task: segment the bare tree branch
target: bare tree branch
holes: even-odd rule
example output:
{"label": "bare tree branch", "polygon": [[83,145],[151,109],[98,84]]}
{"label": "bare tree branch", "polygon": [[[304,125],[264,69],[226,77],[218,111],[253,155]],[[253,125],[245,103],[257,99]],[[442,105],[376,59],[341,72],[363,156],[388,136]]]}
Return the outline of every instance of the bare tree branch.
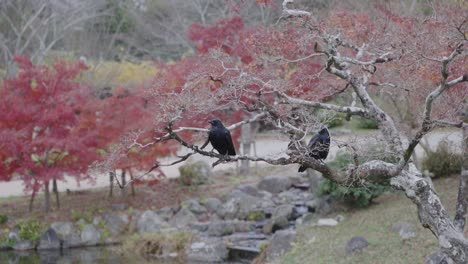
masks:
{"label": "bare tree branch", "polygon": [[[420,129],[411,141],[407,149],[406,150],[403,158],[400,162],[400,166],[404,166],[409,160],[415,148],[418,144],[424,135],[431,131],[434,127],[433,123],[431,120],[432,105],[435,100],[443,93],[445,89],[456,84],[464,81],[468,81],[467,75],[461,76],[447,83],[447,79],[449,75],[447,67],[449,63],[453,61],[456,56],[462,54],[463,43],[459,43],[453,52],[449,56],[442,59],[435,60],[442,63],[441,72],[442,80],[438,87],[435,89],[426,97],[423,121]],[[437,120],[436,124],[441,124],[441,122]]]}
{"label": "bare tree branch", "polygon": [[307,11],[296,9],[290,9],[286,6],[288,6],[288,4],[293,4],[294,0],[284,0],[282,4],[283,10],[283,16],[286,17],[292,16],[296,17],[301,16],[311,16],[311,13]]}
{"label": "bare tree branch", "polygon": [[365,109],[351,106],[347,107],[330,104],[324,103],[305,100],[297,98],[291,97],[284,93],[277,90],[278,95],[279,95],[285,99],[288,104],[293,104],[301,105],[330,110],[337,112],[346,113],[346,114],[363,116],[364,117],[368,116],[369,113]]}

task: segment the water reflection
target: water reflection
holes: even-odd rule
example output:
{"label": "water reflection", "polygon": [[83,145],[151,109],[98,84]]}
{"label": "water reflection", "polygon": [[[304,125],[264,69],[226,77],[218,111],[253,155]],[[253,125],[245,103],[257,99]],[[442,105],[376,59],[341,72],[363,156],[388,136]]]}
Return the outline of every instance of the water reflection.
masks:
{"label": "water reflection", "polygon": [[113,247],[92,247],[69,249],[42,251],[0,251],[0,264],[121,264],[131,264],[135,263],[140,264],[177,264],[186,263],[176,260],[158,259],[152,258],[148,259],[138,255],[133,252],[123,252],[119,246]]}
{"label": "water reflection", "polygon": [[27,251],[23,252],[17,251],[10,251],[0,252],[0,263],[11,264],[76,264],[85,264],[104,263],[108,264],[133,263],[126,258],[124,258],[114,251],[109,248],[95,247],[90,248],[74,249],[65,249],[61,251],[56,250],[46,251]]}

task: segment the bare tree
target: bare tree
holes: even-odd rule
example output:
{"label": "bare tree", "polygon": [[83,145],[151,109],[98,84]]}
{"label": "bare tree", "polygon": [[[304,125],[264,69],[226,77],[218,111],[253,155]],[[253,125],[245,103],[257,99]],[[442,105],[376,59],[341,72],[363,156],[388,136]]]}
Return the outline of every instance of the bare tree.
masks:
{"label": "bare tree", "polygon": [[[295,58],[287,57],[288,53],[275,53],[283,43],[283,39],[275,36],[268,47],[268,35],[256,34],[252,50],[265,46],[254,67],[242,65],[239,60],[214,49],[196,64],[185,81],[181,93],[161,92],[156,88],[164,86],[162,81],[149,90],[153,96],[166,98],[160,103],[156,119],[166,121],[165,130],[166,134],[149,143],[140,143],[137,136],[127,141],[127,147],[146,147],[173,139],[191,151],[169,166],[185,160],[194,153],[218,159],[213,166],[226,162],[248,161],[261,161],[275,165],[300,164],[320,172],[327,178],[342,185],[352,186],[388,182],[396,189],[403,191],[416,206],[421,224],[432,232],[438,240],[441,251],[459,264],[468,262],[468,241],[463,232],[466,218],[466,172],[462,174],[455,220],[450,217],[437,194],[430,179],[424,177],[414,164],[412,154],[424,135],[439,127],[462,127],[463,123],[456,119],[454,114],[461,109],[460,99],[466,103],[468,75],[461,66],[467,57],[466,21],[462,16],[463,12],[444,17],[434,8],[432,18],[417,20],[395,18],[397,27],[393,28],[386,18],[382,18],[382,28],[376,27],[372,34],[367,32],[361,34],[371,37],[362,38],[350,24],[351,18],[343,17],[343,26],[351,29],[340,31],[338,22],[329,27],[318,22],[311,12],[292,7],[293,0],[285,0],[282,4],[283,10],[278,26],[286,29],[277,35],[284,36],[294,28],[298,44],[292,50],[302,50],[301,56]],[[202,113],[208,113],[229,107],[252,112],[252,117],[226,127],[231,130],[261,119],[274,125],[292,141],[286,156],[273,158],[244,155],[229,157],[209,151],[184,139],[181,132],[188,131],[207,133],[206,128],[180,126],[181,122]],[[340,171],[334,170],[322,162],[304,155],[306,147],[301,140],[318,125],[318,120],[310,116],[311,109],[321,109],[334,113],[343,113],[348,119],[357,116],[377,122],[381,133],[379,139],[394,162],[389,162],[376,156],[362,162],[357,159],[359,146],[346,142],[342,144],[354,154],[354,163]],[[422,111],[415,125],[417,130],[408,141],[396,124],[391,114],[383,109],[373,98],[374,88],[412,94],[413,103],[419,105],[414,111]],[[306,71],[301,75],[300,82],[306,82],[310,79],[319,80],[311,93],[302,92],[303,86],[299,83],[294,84],[287,78],[278,75],[268,67],[293,64],[296,71],[304,70],[297,66],[309,61],[320,63],[320,67],[312,76]],[[326,98],[349,96],[349,89],[353,96],[348,105],[320,101]],[[214,94],[206,79],[218,81],[221,85]],[[353,27],[365,27],[372,19],[368,17],[359,17],[361,24]],[[442,41],[434,42],[427,41],[437,37]],[[434,26],[442,30],[434,35]],[[291,43],[290,38],[286,37],[285,43]],[[426,74],[433,79],[427,81]],[[411,22],[414,27],[406,26]],[[414,30],[409,35],[408,29]],[[341,80],[339,85],[332,85]]]}
{"label": "bare tree", "polygon": [[2,53],[0,64],[5,66],[8,76],[15,75],[14,66],[12,62],[14,56],[21,55],[27,55],[34,61],[41,63],[46,56],[54,49],[58,48],[61,42],[67,35],[71,35],[80,30],[80,27],[87,21],[103,14],[96,12],[103,3],[103,1],[59,1],[39,0],[35,1],[29,0],[5,0],[0,2],[0,12],[1,16],[0,23],[1,30],[0,39],[0,49]]}

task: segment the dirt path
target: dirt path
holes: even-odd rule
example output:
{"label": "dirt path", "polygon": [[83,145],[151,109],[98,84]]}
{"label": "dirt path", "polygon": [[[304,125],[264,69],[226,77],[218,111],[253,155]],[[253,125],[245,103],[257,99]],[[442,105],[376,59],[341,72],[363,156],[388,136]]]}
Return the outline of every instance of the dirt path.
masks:
{"label": "dirt path", "polygon": [[[285,155],[284,153],[287,148],[288,142],[286,138],[281,138],[270,135],[260,135],[257,140],[256,147],[256,152],[257,156],[268,157],[272,158]],[[355,134],[348,133],[340,136],[334,136],[331,130],[332,138],[332,142],[330,152],[328,159],[333,159],[339,149],[338,145],[345,142],[353,141],[362,144],[367,144],[378,135],[378,132],[370,132]],[[96,178],[94,183],[88,182],[81,182],[78,186],[74,179],[70,177],[65,177],[66,182],[60,182],[58,186],[59,191],[66,191],[66,189],[75,190],[82,190],[107,186],[109,183],[108,175],[100,175]],[[427,143],[434,150],[439,142],[446,139],[454,143],[455,146],[460,141],[462,136],[460,131],[445,131],[441,132],[433,132],[427,136]],[[7,182],[0,182],[0,197],[18,196],[24,194],[22,182],[18,180]],[[185,163],[180,163],[169,167],[161,168],[168,178],[175,178],[179,176],[178,168]],[[214,169],[215,171],[226,170],[236,171],[238,165],[235,163],[217,165]],[[202,160],[210,163],[214,162],[214,159],[196,154],[191,158],[194,160]],[[422,147],[417,146],[416,151],[417,157],[420,158],[423,153]],[[160,160],[164,164],[175,160],[174,156]],[[189,149],[182,149],[178,154],[185,154]],[[261,162],[257,165],[261,166]]]}

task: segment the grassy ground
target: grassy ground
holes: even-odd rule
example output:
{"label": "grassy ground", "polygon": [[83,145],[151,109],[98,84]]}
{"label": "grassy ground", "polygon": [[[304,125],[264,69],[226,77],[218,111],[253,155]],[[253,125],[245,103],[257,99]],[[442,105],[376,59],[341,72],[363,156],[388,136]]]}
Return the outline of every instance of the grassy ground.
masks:
{"label": "grassy ground", "polygon": [[[426,256],[437,250],[437,241],[430,231],[419,224],[415,205],[400,192],[389,192],[376,199],[375,204],[365,209],[354,210],[342,213],[345,218],[337,227],[324,227],[302,226],[298,232],[298,240],[292,251],[283,258],[279,263],[358,263],[362,264],[409,263],[423,263]],[[450,215],[454,214],[459,179],[455,176],[439,179],[433,181],[442,201]],[[349,256],[345,253],[346,242],[354,236],[363,236],[369,241],[369,247],[365,251]],[[417,236],[404,242],[398,234],[392,231],[392,225],[400,221],[413,223]],[[467,227],[464,235],[468,235]]]}

